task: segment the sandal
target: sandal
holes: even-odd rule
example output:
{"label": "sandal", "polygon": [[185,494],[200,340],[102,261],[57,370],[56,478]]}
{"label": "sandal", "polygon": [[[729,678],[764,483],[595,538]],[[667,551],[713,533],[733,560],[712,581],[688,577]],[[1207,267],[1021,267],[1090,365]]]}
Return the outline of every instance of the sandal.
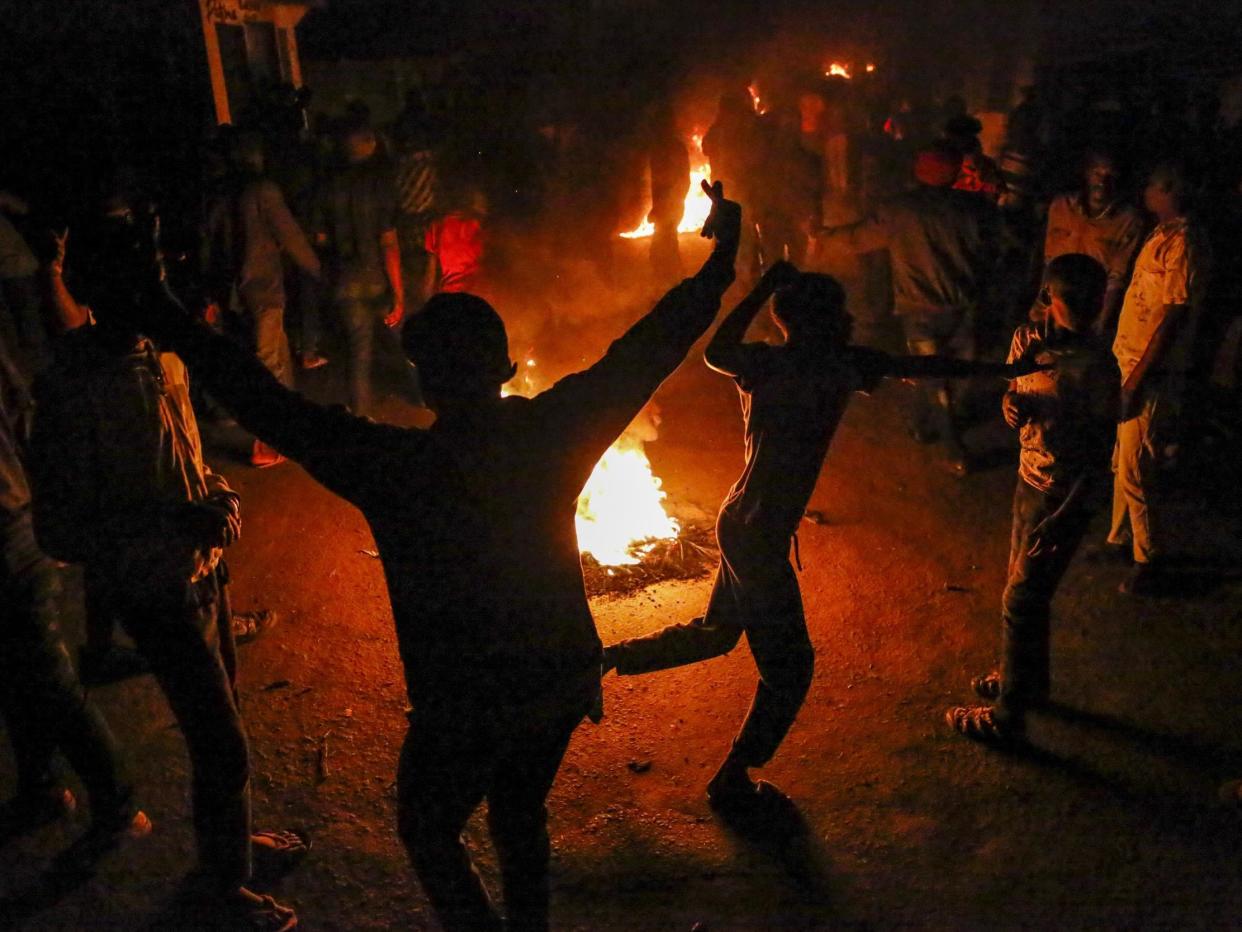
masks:
{"label": "sandal", "polygon": [[991,745],[1004,745],[1020,740],[1024,737],[1024,727],[1019,721],[998,718],[996,708],[989,706],[977,706],[971,707],[959,706],[948,709],[945,714],[946,723],[959,734],[972,740]]}
{"label": "sandal", "polygon": [[253,832],[251,836],[251,847],[254,864],[253,874],[264,880],[275,879],[289,872],[304,860],[311,847],[311,841],[307,832],[301,829],[287,831],[263,831]]}
{"label": "sandal", "polygon": [[235,643],[241,644],[250,642],[277,624],[279,617],[275,611],[268,609],[263,609],[252,612],[233,612],[231,622],[231,626]]}
{"label": "sandal", "polygon": [[997,671],[993,671],[984,675],[976,677],[971,680],[971,688],[979,697],[986,700],[995,701],[1000,697],[1002,685],[1001,674]]}
{"label": "sandal", "polygon": [[242,932],[290,932],[298,927],[298,919],[294,910],[279,903],[269,895],[258,895],[243,889],[240,896],[231,896],[216,907],[220,928]]}
{"label": "sandal", "polygon": [[737,789],[731,788],[725,791],[708,789],[707,796],[710,807],[714,810],[725,814],[751,811],[790,802],[787,796],[774,785],[766,781],[760,780],[752,782],[749,788]]}

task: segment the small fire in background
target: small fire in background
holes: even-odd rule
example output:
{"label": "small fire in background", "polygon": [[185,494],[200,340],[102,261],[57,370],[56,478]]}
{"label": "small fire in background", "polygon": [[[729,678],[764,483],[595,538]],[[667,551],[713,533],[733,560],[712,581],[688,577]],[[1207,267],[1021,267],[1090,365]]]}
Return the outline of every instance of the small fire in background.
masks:
{"label": "small fire in background", "polygon": [[[829,63],[824,73],[826,77],[839,77],[849,79],[852,77],[849,64],[835,61]],[[867,70],[874,70],[873,66]]]}
{"label": "small fire in background", "polygon": [[[580,552],[591,556],[602,567],[635,566],[661,541],[676,539],[682,530],[679,523],[664,510],[665,494],[660,479],[654,475],[644,448],[647,441],[656,439],[655,418],[646,410],[602,456],[580,494],[577,505],[576,526]],[[502,390],[502,395],[534,396],[542,387],[535,357],[528,352],[523,358],[516,375]]]}
{"label": "small fire in background", "polygon": [[[711,200],[702,189],[701,182],[711,180],[710,165],[702,149],[702,134],[696,131],[689,139],[689,153],[691,169],[689,179],[690,187],[685,200],[683,217],[678,226],[678,233],[699,232],[710,213],[712,204]],[[622,238],[635,239],[653,236],[655,231],[654,224],[646,218],[639,226],[632,230],[619,234]]]}
{"label": "small fire in background", "polygon": [[764,103],[757,87],[755,84],[750,84],[747,88],[752,100],[753,109],[755,113],[762,116],[767,113],[767,107]]}
{"label": "small fire in background", "polygon": [[867,63],[865,66],[866,73],[874,73],[876,70],[876,65],[873,63]]}

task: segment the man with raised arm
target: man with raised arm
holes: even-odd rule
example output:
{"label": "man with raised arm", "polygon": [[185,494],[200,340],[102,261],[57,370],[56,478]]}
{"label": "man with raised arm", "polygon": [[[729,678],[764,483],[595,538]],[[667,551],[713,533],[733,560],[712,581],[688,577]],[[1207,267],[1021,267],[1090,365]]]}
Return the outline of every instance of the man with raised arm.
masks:
{"label": "man with raised arm", "polygon": [[[880,352],[849,345],[852,323],[841,286],[830,276],[801,273],[784,261],[767,271],[752,292],[725,318],[704,353],[708,366],[738,382],[745,433],[745,468],[723,503],[716,526],[721,560],[705,615],[688,622],[608,647],[603,667],[630,676],[689,664],[727,654],[745,633],[760,676],[753,703],[727,757],[707,788],[712,807],[729,812],[778,796],[771,784],[751,782],[748,769],[762,767],[772,758],[795,719],[812,680],[814,653],[808,634],[798,580],[789,561],[790,546],[852,392],[872,390],[885,376],[939,378],[1014,374],[1019,368],[936,356],[892,357]],[[774,293],[773,317],[787,340],[781,347],[744,340],[749,326]]]}
{"label": "man with raised arm", "polygon": [[459,838],[470,814],[485,799],[500,864],[508,928],[547,928],[549,843],[545,800],[573,731],[599,695],[601,647],[586,598],[575,531],[575,501],[595,464],[710,325],[734,273],[741,212],[717,184],[705,235],[715,236],[715,250],[697,274],[674,288],[587,370],[566,377],[535,398],[501,397],[501,386],[514,375],[503,320],[483,299],[465,293],[439,294],[404,328],[403,346],[419,369],[425,398],[438,419],[426,431],[379,424],[339,408],[317,405],[281,385],[251,354],[193,321],[157,287],[133,309],[138,325],[175,349],[216,398],[234,412],[241,424],[361,510],[369,522],[385,570],[412,710],[398,773],[399,832],[441,924],[448,929],[498,929],[503,926]]}

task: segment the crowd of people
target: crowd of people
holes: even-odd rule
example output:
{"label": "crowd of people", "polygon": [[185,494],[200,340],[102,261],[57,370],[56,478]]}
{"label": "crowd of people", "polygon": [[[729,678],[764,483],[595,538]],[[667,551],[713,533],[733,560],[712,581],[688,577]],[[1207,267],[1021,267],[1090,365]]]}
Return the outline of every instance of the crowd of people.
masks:
{"label": "crowd of people", "polygon": [[[502,317],[477,294],[489,221],[483,185],[456,182],[446,198],[444,156],[416,102],[384,133],[357,107],[335,126],[337,153],[300,186],[267,163],[271,142],[252,130],[225,133],[203,220],[195,290],[166,267],[157,217],[114,175],[102,181],[88,221],[31,248],[19,232],[25,202],[0,194],[0,263],[5,313],[0,335],[0,504],[3,510],[0,704],[18,767],[18,795],[5,806],[9,829],[26,830],[61,816],[76,804],[54,762],[61,751],[90,796],[91,828],[59,860],[63,870],[86,870],[121,842],[152,831],[111,733],[74,667],[59,624],[62,563],[83,568],[88,626],[104,654],[119,621],[166,697],[190,750],[201,896],[232,927],[287,931],[298,922],[291,908],[251,889],[253,876],[288,870],[308,852],[298,832],[252,830],[248,745],[235,691],[238,629],[225,554],[241,531],[241,499],[206,462],[196,414],[222,408],[254,437],[249,459],[260,468],[291,460],[365,514],[384,565],[411,707],[397,778],[399,834],[435,912],[447,929],[547,928],[549,851],[545,801],[575,726],[598,711],[602,675],[639,675],[724,654],[746,635],[760,678],[747,719],[707,791],[722,814],[764,805],[780,791],[750,776],[774,756],[808,692],[815,658],[789,549],[850,396],[891,377],[919,380],[909,428],[918,442],[939,443],[954,474],[971,472],[958,379],[1006,378],[1001,414],[1020,444],[999,665],[971,685],[986,704],[951,707],[944,717],[956,733],[996,745],[1023,739],[1027,714],[1050,698],[1050,604],[1112,473],[1112,523],[1098,555],[1132,563],[1121,591],[1138,596],[1158,591],[1169,545],[1160,472],[1207,421],[1182,415],[1187,398],[1205,406],[1214,351],[1234,309],[1208,270],[1231,282],[1236,241],[1210,242],[1213,226],[1191,210],[1197,168],[1161,152],[1136,203],[1127,199],[1121,156],[1104,145],[1083,146],[1077,186],[1042,203],[1033,180],[1047,135],[1031,95],[1013,116],[1000,168],[981,153],[978,121],[953,105],[937,128],[921,132],[911,110],[896,108],[873,133],[892,146],[879,160],[832,96],[810,92],[761,116],[750,94],[725,94],[703,145],[713,167],[710,257],[588,367],[533,398],[501,397],[515,370]],[[585,600],[573,501],[600,457],[709,329],[735,277],[747,292],[707,343],[706,364],[738,384],[745,429],[746,467],[719,510],[720,567],[702,617],[604,648]],[[667,107],[648,116],[653,271],[668,284],[682,275],[677,234],[689,171]],[[844,288],[817,267],[859,255],[864,283],[882,272],[908,355],[856,344]],[[320,318],[342,332],[348,407],[317,404],[297,392],[298,372],[326,365]],[[474,871],[460,832],[484,798],[501,867],[505,921]],[[429,430],[373,421],[375,368],[388,366],[407,398],[436,413]],[[768,301],[781,338],[774,345],[745,338]],[[1005,361],[987,361],[986,333],[1012,333]],[[909,168],[902,184],[883,166],[895,160]]]}

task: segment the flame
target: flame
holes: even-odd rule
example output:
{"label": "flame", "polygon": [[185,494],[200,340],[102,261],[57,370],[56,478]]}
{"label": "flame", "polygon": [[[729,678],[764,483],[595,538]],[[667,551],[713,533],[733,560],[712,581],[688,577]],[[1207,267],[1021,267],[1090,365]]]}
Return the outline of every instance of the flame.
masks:
{"label": "flame", "polygon": [[865,66],[865,71],[868,73],[874,73],[876,70],[876,65],[873,63],[867,63]]}
{"label": "flame", "polygon": [[[644,448],[646,439],[654,439],[654,422],[640,416],[604,454],[595,466],[578,499],[575,522],[580,553],[588,553],[603,566],[635,565],[659,540],[674,538],[680,533],[680,524],[664,510],[665,493],[660,479],[654,475]],[[541,389],[532,370],[536,368],[535,357],[527,355],[515,378],[502,389],[502,396],[535,394]]]}
{"label": "flame", "polygon": [[847,79],[851,78],[850,66],[846,63],[838,62],[835,61],[830,63],[824,73],[828,77],[841,77]]}
{"label": "flame", "polygon": [[666,497],[659,479],[654,476],[641,439],[627,432],[609,449],[596,465],[578,500],[576,527],[580,552],[591,554],[601,564],[611,566],[636,564],[657,540],[676,537],[680,531],[679,523],[665,512],[663,503]]}
{"label": "flame", "polygon": [[755,84],[750,84],[747,88],[752,100],[753,109],[756,114],[763,115],[767,112],[767,108],[763,103],[759,90]]}
{"label": "flame", "polygon": [[[711,181],[710,165],[702,150],[702,134],[695,132],[689,139],[689,151],[691,166],[689,179],[690,187],[685,199],[683,217],[678,226],[678,233],[699,232],[711,211],[712,200],[702,191],[701,181]],[[619,234],[622,238],[633,239],[648,237],[654,235],[654,225],[648,218],[633,230]]]}

